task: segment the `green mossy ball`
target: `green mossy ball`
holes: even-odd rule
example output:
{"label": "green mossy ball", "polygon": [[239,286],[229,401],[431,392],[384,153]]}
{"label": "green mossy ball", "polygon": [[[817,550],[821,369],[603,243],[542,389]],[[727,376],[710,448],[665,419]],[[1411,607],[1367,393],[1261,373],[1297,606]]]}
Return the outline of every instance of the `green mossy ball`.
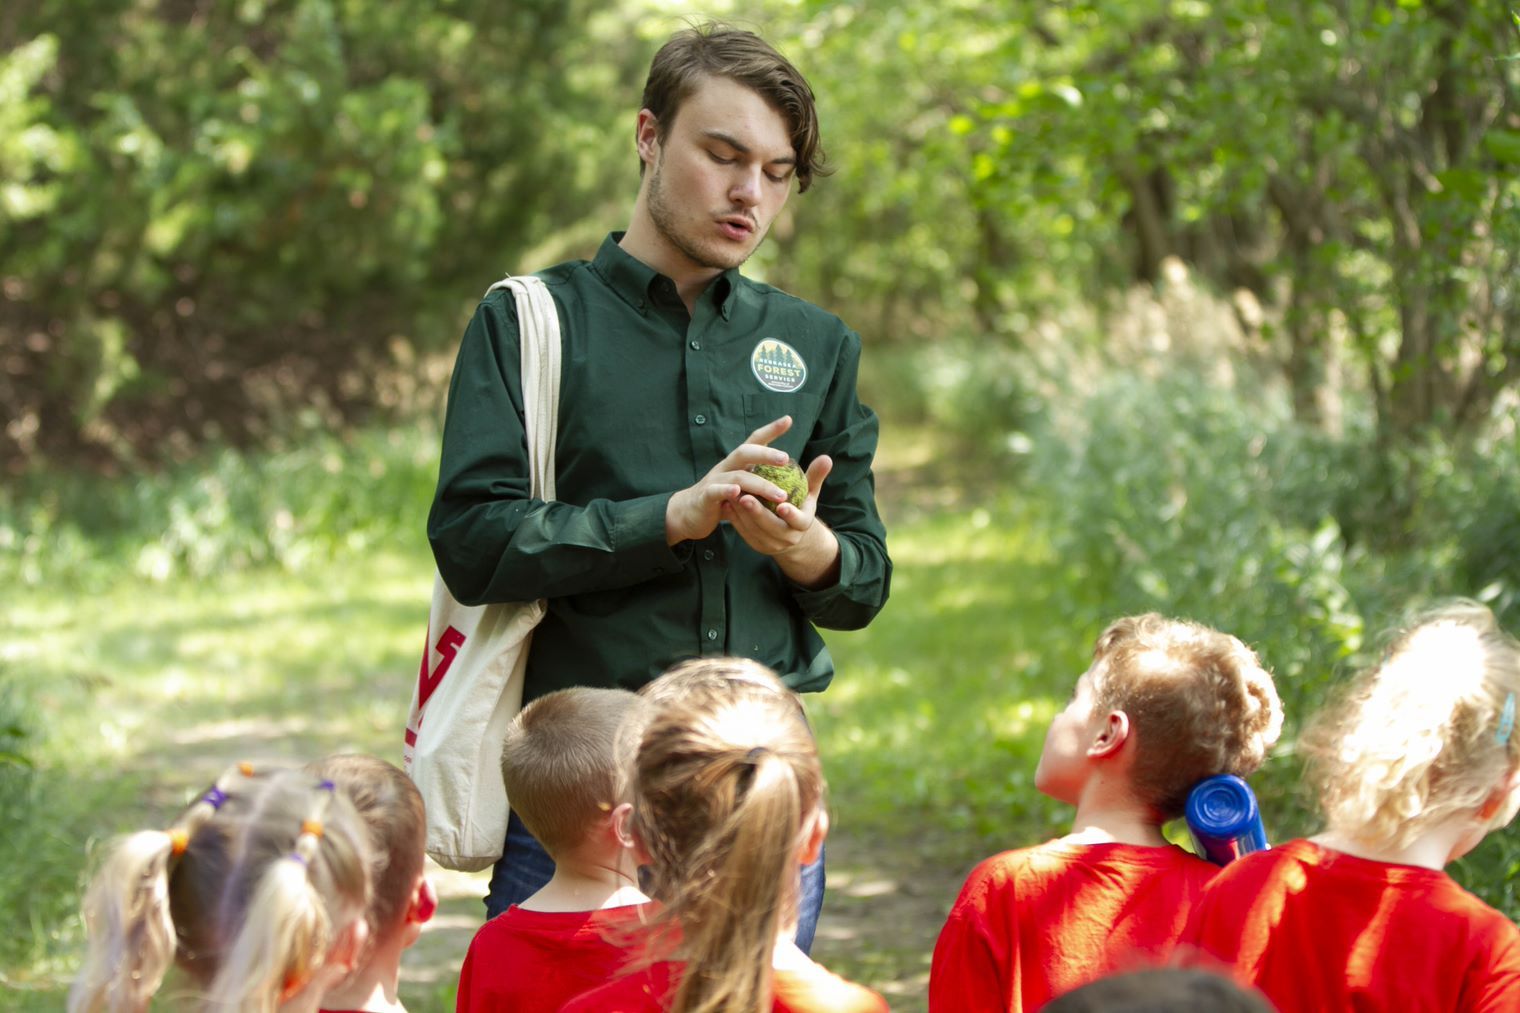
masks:
{"label": "green mossy ball", "polygon": [[[750,469],[753,473],[776,485],[787,494],[789,502],[796,508],[801,508],[808,494],[808,487],[806,475],[796,461],[789,458],[785,465],[756,465]],[[760,499],[761,503],[774,513],[779,504],[766,499]]]}

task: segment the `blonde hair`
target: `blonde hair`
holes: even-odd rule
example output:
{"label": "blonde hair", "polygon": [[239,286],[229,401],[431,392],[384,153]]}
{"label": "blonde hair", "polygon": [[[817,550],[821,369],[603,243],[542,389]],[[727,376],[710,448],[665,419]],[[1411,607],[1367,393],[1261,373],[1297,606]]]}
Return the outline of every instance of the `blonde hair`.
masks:
{"label": "blonde hair", "polygon": [[337,754],[311,764],[306,768],[316,777],[333,781],[354,807],[368,829],[370,902],[366,916],[370,945],[378,944],[403,922],[418,878],[425,866],[426,830],[424,801],[412,780],[394,764],[366,754]]}
{"label": "blonde hair", "polygon": [[799,887],[798,855],[823,804],[825,787],[816,747],[798,699],[767,668],[744,662],[742,678],[728,678],[717,660],[709,668],[677,670],[650,687],[655,708],[638,753],[635,776],[633,832],[652,860],[651,892],[666,905],[653,934],[656,947],[685,967],[671,1008],[677,1013],[770,1010],[772,955],[779,933],[796,918]]}
{"label": "blonde hair", "polygon": [[309,774],[293,771],[255,773],[244,765],[227,772],[166,831],[146,830],[125,837],[112,848],[87,889],[83,907],[89,947],[69,997],[69,1011],[132,1011],[144,1009],[176,959],[204,991],[205,1007],[273,1012],[290,986],[306,982],[319,970],[340,934],[363,913],[366,897],[364,829],[351,805]]}
{"label": "blonde hair", "polygon": [[1270,674],[1263,668],[1254,652],[1233,636],[1196,623],[1150,613],[1117,619],[1095,642],[1092,669],[1096,712],[1124,711],[1137,735],[1137,751],[1130,775],[1137,795],[1163,819],[1181,815],[1190,789],[1202,779],[1223,772],[1245,777],[1257,770],[1282,731],[1282,707]]}
{"label": "blonde hair", "polygon": [[593,827],[621,801],[626,792],[626,748],[620,764],[619,729],[646,705],[638,696],[626,690],[574,686],[545,695],[527,704],[509,728],[503,744],[502,771],[509,803],[531,833],[552,857],[582,844]]}
{"label": "blonde hair", "polygon": [[1299,744],[1307,758],[1330,829],[1375,847],[1402,848],[1446,817],[1481,806],[1497,785],[1520,764],[1520,743],[1513,731],[1515,695],[1520,694],[1520,643],[1500,629],[1491,611],[1475,602],[1457,601],[1426,611],[1393,641],[1381,660],[1354,680],[1315,718]]}

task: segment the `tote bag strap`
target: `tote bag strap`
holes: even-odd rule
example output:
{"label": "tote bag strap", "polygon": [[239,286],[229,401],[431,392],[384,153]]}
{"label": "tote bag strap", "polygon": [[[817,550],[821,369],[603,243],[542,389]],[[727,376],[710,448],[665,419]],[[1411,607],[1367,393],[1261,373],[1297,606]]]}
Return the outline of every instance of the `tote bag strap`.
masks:
{"label": "tote bag strap", "polygon": [[490,287],[487,294],[500,288],[509,288],[513,293],[517,311],[521,361],[520,372],[524,406],[526,439],[529,455],[532,497],[547,501],[556,497],[555,473],[561,366],[561,335],[559,317],[554,301],[542,279],[535,275],[505,277]]}

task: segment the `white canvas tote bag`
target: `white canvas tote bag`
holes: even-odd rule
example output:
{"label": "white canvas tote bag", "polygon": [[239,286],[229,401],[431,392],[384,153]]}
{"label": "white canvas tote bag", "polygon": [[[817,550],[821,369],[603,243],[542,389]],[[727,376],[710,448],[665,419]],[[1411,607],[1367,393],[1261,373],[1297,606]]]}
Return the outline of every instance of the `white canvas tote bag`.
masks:
{"label": "white canvas tote bag", "polygon": [[[500,770],[501,747],[507,727],[519,711],[531,634],[546,612],[546,600],[466,606],[457,601],[436,573],[427,636],[405,734],[404,764],[426,804],[427,852],[443,867],[471,872],[492,865],[503,853],[509,806]],[[555,497],[554,463],[558,413],[561,348],[559,320],[553,299],[540,277],[508,277],[490,288],[511,288],[517,308],[526,432],[533,498],[551,500]]]}

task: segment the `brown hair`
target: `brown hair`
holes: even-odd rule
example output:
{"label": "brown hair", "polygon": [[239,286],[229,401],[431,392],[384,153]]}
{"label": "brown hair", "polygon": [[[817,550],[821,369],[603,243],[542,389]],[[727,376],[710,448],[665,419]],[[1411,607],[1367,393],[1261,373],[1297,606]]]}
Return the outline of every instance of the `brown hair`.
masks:
{"label": "brown hair", "polygon": [[1219,972],[1196,968],[1158,967],[1109,975],[1061,995],[1042,1008],[1047,1013],[1166,1013],[1170,1011],[1208,1010],[1212,1013],[1272,1013],[1273,1007],[1258,991],[1241,986]]}
{"label": "brown hair", "polygon": [[800,192],[807,192],[814,175],[827,175],[814,94],[804,77],[788,60],[756,34],[711,22],[679,32],[667,41],[653,58],[642,98],[642,107],[654,114],[659,138],[664,141],[683,103],[707,77],[728,78],[757,92],[786,119],[796,160],[795,170]]}
{"label": "brown hair", "polygon": [[633,832],[652,860],[652,893],[665,904],[653,936],[684,969],[672,1008],[677,1013],[770,1009],[772,953],[781,930],[796,919],[799,885],[798,854],[822,808],[825,788],[815,745],[798,700],[763,666],[745,664],[742,678],[725,678],[713,670],[686,669],[661,678],[683,684],[679,696],[651,687],[657,703],[637,756]]}
{"label": "brown hair", "polygon": [[1254,653],[1235,637],[1198,624],[1149,613],[1120,619],[1109,626],[1095,643],[1092,668],[1096,712],[1124,711],[1137,737],[1137,752],[1130,776],[1137,795],[1164,819],[1181,815],[1189,792],[1198,781],[1221,772],[1247,777],[1259,767],[1282,730],[1282,707],[1272,680]]}
{"label": "brown hair", "polygon": [[316,777],[332,781],[345,794],[367,826],[369,840],[371,901],[367,915],[370,945],[380,943],[403,922],[415,885],[425,865],[426,831],[424,801],[411,779],[393,764],[366,754],[341,754],[327,757],[307,767]]}
{"label": "brown hair", "polygon": [[627,690],[573,687],[548,694],[529,703],[508,728],[503,747],[502,771],[510,806],[552,858],[580,845],[598,822],[618,804],[625,792],[626,756],[620,765],[618,744],[621,725],[637,718],[645,702]]}
{"label": "brown hair", "polygon": [[367,898],[365,828],[348,800],[307,773],[292,770],[258,773],[240,767],[229,771],[167,830],[144,830],[117,841],[89,885],[83,905],[88,944],[86,957],[69,996],[69,1011],[134,1011],[145,1008],[176,959],[203,989],[206,1007],[273,1012],[288,984],[308,982],[323,964],[342,932],[364,915]]}
{"label": "brown hair", "polygon": [[1404,847],[1435,823],[1459,812],[1479,807],[1508,774],[1520,766],[1520,735],[1515,734],[1513,701],[1520,692],[1520,643],[1500,629],[1490,609],[1474,602],[1457,601],[1423,612],[1393,641],[1379,662],[1356,678],[1313,721],[1300,740],[1331,830],[1376,847]]}

